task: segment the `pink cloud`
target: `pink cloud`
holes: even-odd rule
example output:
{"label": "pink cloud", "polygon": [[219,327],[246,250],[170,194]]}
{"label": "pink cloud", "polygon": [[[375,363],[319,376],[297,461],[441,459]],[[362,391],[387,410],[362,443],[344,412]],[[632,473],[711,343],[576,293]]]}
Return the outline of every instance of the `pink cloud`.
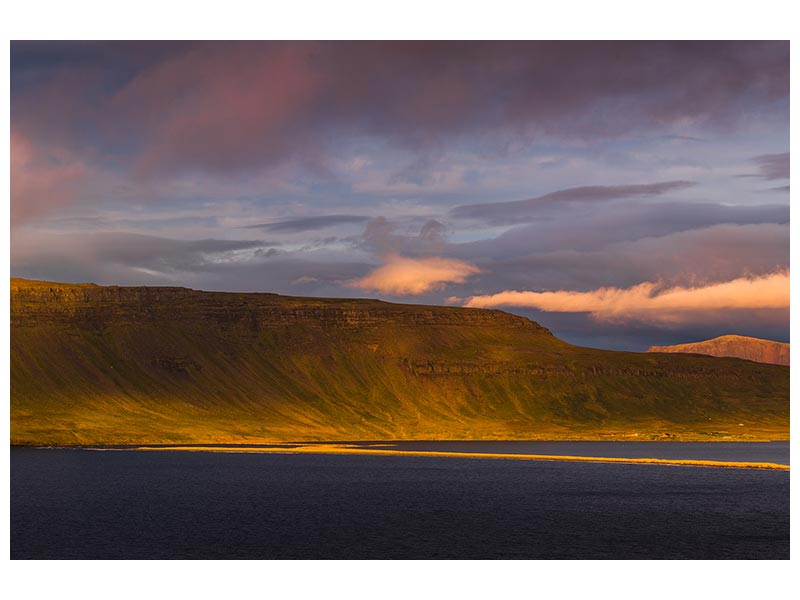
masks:
{"label": "pink cloud", "polygon": [[138,170],[145,174],[169,172],[174,169],[198,167],[218,171],[256,166],[261,162],[296,157],[306,140],[300,131],[312,103],[319,101],[319,81],[322,75],[310,69],[309,56],[313,46],[305,44],[268,45],[256,48],[240,43],[215,45],[202,44],[144,71],[118,92],[113,100],[113,107],[130,127],[132,136],[144,135],[143,151],[138,158]]}
{"label": "pink cloud", "polygon": [[346,282],[350,287],[377,291],[381,293],[395,295],[417,295],[444,288],[449,283],[462,283],[472,275],[479,272],[478,268],[471,264],[460,260],[437,257],[411,258],[390,254],[385,257],[384,264],[362,278]]}
{"label": "pink cloud", "polygon": [[661,288],[657,283],[645,282],[629,288],[606,287],[586,292],[560,291],[537,292],[529,291],[504,291],[497,294],[470,297],[464,306],[482,308],[504,306],[512,306],[533,308],[547,312],[589,312],[596,320],[638,320],[656,322],[689,322],[711,312],[738,310],[788,309],[790,295],[789,270],[754,277],[742,277],[728,281],[693,287],[681,287]]}
{"label": "pink cloud", "polygon": [[70,204],[74,201],[88,175],[88,168],[83,162],[73,157],[69,152],[56,148],[44,148],[34,145],[29,139],[12,129],[11,136],[11,224],[15,225],[39,216],[56,208]]}
{"label": "pink cloud", "polygon": [[[32,139],[52,141],[92,155],[92,150],[122,147],[142,173],[165,176],[187,169],[232,173],[294,163],[324,171],[325,161],[341,153],[343,136],[371,136],[418,152],[421,159],[402,171],[394,186],[408,185],[431,170],[426,161],[466,135],[501,149],[514,139],[544,134],[574,139],[614,136],[668,127],[681,131],[690,123],[722,127],[789,95],[788,42],[438,42],[432,41],[336,42],[235,42],[156,43],[150,42],[67,43],[83,60],[56,60],[43,74],[36,72],[36,85],[18,85],[13,94],[13,122]],[[16,43],[18,56],[37,59],[37,43]]]}

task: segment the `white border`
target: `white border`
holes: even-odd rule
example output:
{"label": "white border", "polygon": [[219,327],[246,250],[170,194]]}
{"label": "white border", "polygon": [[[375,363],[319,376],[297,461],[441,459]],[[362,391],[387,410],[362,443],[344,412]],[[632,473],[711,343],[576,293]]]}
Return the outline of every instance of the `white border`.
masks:
{"label": "white border", "polygon": [[[685,0],[665,2],[620,1],[548,2],[406,0],[402,2],[341,0],[288,2],[194,1],[141,0],[133,2],[39,0],[25,3],[4,4],[3,25],[9,39],[792,39],[797,20],[787,0],[708,2]],[[633,562],[378,562],[102,562],[9,562],[8,530],[9,467],[7,446],[3,446],[2,510],[4,519],[2,555],[7,571],[3,586],[11,598],[81,598],[187,598],[208,599],[288,596],[294,598],[503,598],[524,597],[561,598],[753,598],[786,597],[794,587],[789,563]],[[4,213],[8,219],[9,162],[8,145],[3,146]],[[8,43],[3,46],[3,114],[8,115]],[[9,365],[8,317],[3,320],[3,363]],[[8,416],[8,370],[3,372],[4,408]],[[8,316],[8,285],[1,294],[3,309]],[[9,249],[8,222],[2,229],[4,248]],[[792,225],[792,257],[796,256],[798,242]],[[6,141],[10,138],[8,116],[2,123]],[[798,397],[798,383],[792,378],[792,398]],[[797,309],[792,308],[792,329],[797,327]],[[7,417],[3,421],[4,438],[9,440]],[[6,259],[2,265],[7,279],[10,267]],[[792,113],[797,114],[796,96],[792,98]],[[792,520],[792,533],[797,534],[797,518]],[[792,51],[793,75],[798,56]]]}
{"label": "white border", "polygon": [[790,39],[794,30],[790,0],[761,0],[757,3],[741,0],[672,0],[668,2],[643,2],[639,0],[563,0],[559,3],[512,0],[408,0],[400,1],[356,0],[305,0],[300,2],[241,0],[214,2],[207,0],[149,0],[107,2],[100,0],[38,0],[34,2],[6,3],[4,20],[11,39],[486,39]]}

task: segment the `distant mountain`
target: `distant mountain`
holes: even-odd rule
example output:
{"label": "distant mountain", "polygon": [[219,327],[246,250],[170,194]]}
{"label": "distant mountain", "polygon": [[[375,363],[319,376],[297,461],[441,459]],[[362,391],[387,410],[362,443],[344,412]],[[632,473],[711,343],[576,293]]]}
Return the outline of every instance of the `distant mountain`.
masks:
{"label": "distant mountain", "polygon": [[739,335],[725,335],[714,339],[698,342],[667,346],[651,346],[647,352],[689,353],[694,354],[701,354],[719,357],[734,357],[749,360],[756,362],[783,365],[790,365],[790,344]]}
{"label": "distant mountain", "polygon": [[785,439],[789,436],[789,367],[699,356],[604,351],[569,345],[533,321],[497,310],[396,304],[374,300],[283,297],[275,294],[203,292],[174,287],[124,287],[11,280],[11,442],[24,444],[250,443],[282,441],[412,439]]}

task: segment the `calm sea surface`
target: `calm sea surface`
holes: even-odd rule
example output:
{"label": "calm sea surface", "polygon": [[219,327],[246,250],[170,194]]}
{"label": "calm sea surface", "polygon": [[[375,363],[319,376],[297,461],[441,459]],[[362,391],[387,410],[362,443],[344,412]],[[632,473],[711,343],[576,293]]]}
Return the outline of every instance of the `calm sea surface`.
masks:
{"label": "calm sea surface", "polygon": [[[789,472],[670,466],[386,456],[235,454],[11,448],[11,557],[18,559],[228,559],[636,559],[659,558],[726,559],[784,559],[789,557]],[[560,442],[402,442],[399,447],[411,450],[443,450],[780,462],[788,464],[789,443],[743,444]]]}
{"label": "calm sea surface", "polygon": [[356,443],[378,449],[421,451],[467,452],[490,453],[560,455],[572,456],[709,460],[743,462],[770,462],[789,465],[790,445],[789,441],[755,443],[717,442],[630,442],[592,441],[586,442],[564,441],[404,441],[388,443]]}

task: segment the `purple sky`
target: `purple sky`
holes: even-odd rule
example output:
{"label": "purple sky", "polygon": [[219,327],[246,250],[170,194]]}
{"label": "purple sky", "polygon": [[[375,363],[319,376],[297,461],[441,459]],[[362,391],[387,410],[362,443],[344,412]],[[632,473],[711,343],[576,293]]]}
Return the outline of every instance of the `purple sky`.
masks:
{"label": "purple sky", "polygon": [[788,341],[789,198],[789,43],[780,42],[340,42],[310,43],[13,42],[11,47],[12,139],[11,271],[14,277],[129,285],[182,285],[200,289],[266,291],[305,296],[366,296],[404,302],[498,307],[534,318],[568,341],[600,347],[641,350],[650,345],[689,342],[731,332]]}

